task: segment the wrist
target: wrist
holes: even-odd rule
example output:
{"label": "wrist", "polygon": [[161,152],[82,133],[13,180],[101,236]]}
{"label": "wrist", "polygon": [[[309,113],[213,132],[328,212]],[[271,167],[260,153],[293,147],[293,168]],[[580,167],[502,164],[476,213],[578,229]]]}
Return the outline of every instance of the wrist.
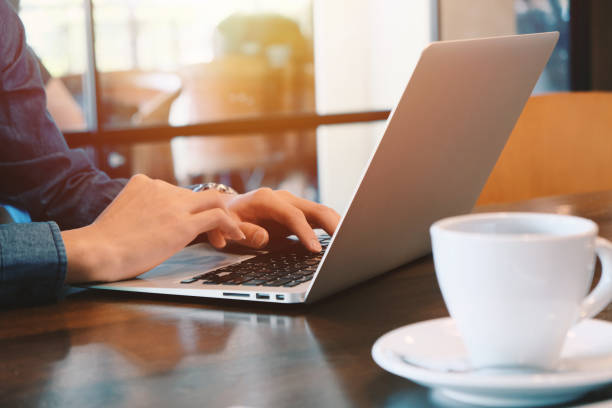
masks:
{"label": "wrist", "polygon": [[67,260],[66,283],[70,284],[97,281],[103,281],[109,260],[113,259],[110,255],[110,250],[103,243],[96,239],[96,234],[92,225],[84,227],[60,232],[65,246]]}

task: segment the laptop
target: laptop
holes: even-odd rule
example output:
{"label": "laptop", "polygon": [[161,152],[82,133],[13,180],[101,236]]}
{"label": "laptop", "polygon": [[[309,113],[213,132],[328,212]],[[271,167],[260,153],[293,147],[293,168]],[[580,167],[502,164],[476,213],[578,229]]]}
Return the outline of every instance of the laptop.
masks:
{"label": "laptop", "polygon": [[321,236],[323,251],[318,254],[309,253],[294,240],[280,249],[265,251],[217,251],[204,243],[189,246],[162,264],[135,279],[113,283],[95,284],[89,287],[101,289],[280,303],[301,303],[312,302],[391,270],[430,252],[429,225],[440,218],[468,212],[472,209],[555,45],[559,33],[546,33],[433,43],[424,50],[399,102],[388,119],[384,133],[365,170],[350,203],[333,236]]}

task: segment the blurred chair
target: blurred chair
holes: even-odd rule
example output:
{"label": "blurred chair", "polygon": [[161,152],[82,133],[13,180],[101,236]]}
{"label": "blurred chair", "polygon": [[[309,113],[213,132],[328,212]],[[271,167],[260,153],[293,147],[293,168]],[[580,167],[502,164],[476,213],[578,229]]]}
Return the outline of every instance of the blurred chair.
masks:
{"label": "blurred chair", "polygon": [[[235,14],[220,23],[215,33],[214,42],[215,57],[211,62],[187,66],[182,69],[183,93],[174,106],[171,118],[172,124],[185,124],[308,110],[314,110],[314,77],[312,73],[312,50],[296,22],[283,16],[271,14]],[[239,190],[248,190],[260,185],[265,177],[265,183],[274,185],[270,178],[279,178],[291,164],[296,167],[297,158],[311,156],[314,168],[316,149],[313,135],[307,135],[312,143],[305,143],[303,135],[295,131],[272,137],[263,134],[175,138],[172,143],[176,178],[180,184],[190,184],[195,182],[219,180],[230,183]]]}
{"label": "blurred chair", "polygon": [[515,201],[544,196],[596,191],[612,189],[612,93],[602,92],[577,92],[573,93],[558,93],[534,96],[530,98],[478,200],[478,205]]}
{"label": "blurred chair", "polygon": [[[167,123],[168,119],[169,105],[165,104],[168,98],[172,99],[177,97],[181,89],[181,80],[179,75],[172,73],[136,70],[128,70],[124,71],[100,72],[101,97],[112,104],[104,116],[111,116],[117,113],[112,107],[126,106],[126,111],[133,110],[133,114],[126,120],[133,121],[142,121],[141,116],[154,115],[147,120],[151,125],[156,121],[160,124]],[[111,122],[108,118],[104,121],[112,125],[119,125],[120,119]]]}
{"label": "blurred chair", "polygon": [[[172,105],[181,92],[182,86],[181,80],[179,75],[171,73],[133,70],[101,73],[101,80],[102,96],[105,102],[104,122],[111,125],[146,126],[168,124],[170,112]],[[153,178],[158,178],[171,182],[175,182],[171,148],[169,142],[137,143],[130,148],[131,174],[143,173]]]}
{"label": "blurred chair", "polygon": [[[172,122],[190,123],[207,122],[255,116],[264,112],[267,101],[268,70],[264,60],[257,57],[238,56],[224,58],[210,62],[183,67],[180,71],[184,85],[184,91],[177,103],[176,108],[182,116],[179,120],[174,115]],[[218,175],[247,169],[251,170],[275,161],[274,153],[263,135],[253,134],[245,136],[216,136],[175,138],[172,142],[175,174],[180,184],[190,184],[201,181],[209,181]]]}

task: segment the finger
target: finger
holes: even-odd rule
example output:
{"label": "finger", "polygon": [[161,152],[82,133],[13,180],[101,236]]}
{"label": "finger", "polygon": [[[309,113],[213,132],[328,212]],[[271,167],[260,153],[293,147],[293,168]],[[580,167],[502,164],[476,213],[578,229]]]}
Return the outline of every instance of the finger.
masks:
{"label": "finger", "polygon": [[207,234],[209,243],[214,247],[218,249],[220,249],[224,248],[227,244],[227,243],[223,235],[219,230],[215,229],[214,230],[208,231]]}
{"label": "finger", "polygon": [[258,249],[262,248],[268,244],[269,240],[269,235],[268,231],[264,228],[260,226],[247,222],[240,223],[240,228],[247,238],[237,242],[240,244],[251,248]]}
{"label": "finger", "polygon": [[293,195],[288,192],[281,197],[302,211],[311,225],[324,229],[329,235],[333,235],[337,227],[340,220],[340,215],[333,209],[324,205],[307,200]]}
{"label": "finger", "polygon": [[192,220],[194,226],[198,231],[198,233],[207,232],[216,229],[220,230],[219,232],[234,240],[242,240],[246,238],[240,229],[237,222],[230,217],[227,212],[219,208],[214,208],[193,215]]}
{"label": "finger", "polygon": [[281,199],[277,198],[270,202],[271,217],[277,222],[288,228],[291,232],[295,234],[304,245],[310,250],[314,252],[320,252],[322,249],[314,231],[308,222],[304,214],[301,210]]}

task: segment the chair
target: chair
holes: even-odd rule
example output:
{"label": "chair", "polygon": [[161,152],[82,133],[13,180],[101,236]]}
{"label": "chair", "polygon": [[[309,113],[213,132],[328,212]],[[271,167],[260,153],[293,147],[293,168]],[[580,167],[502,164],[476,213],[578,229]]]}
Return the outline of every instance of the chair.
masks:
{"label": "chair", "polygon": [[[298,23],[290,18],[272,13],[234,13],[218,24],[213,36],[214,57],[211,61],[182,67],[183,92],[174,105],[170,120],[173,124],[194,123],[277,114],[311,111],[315,109],[312,42],[302,32]],[[314,132],[301,132],[293,131],[270,137],[266,134],[177,138],[172,141],[175,174],[180,185],[204,181],[227,181],[240,191],[255,188],[263,183],[274,186],[287,179],[289,173],[314,175],[316,164],[316,141]],[[302,187],[308,188],[307,182]]]}
{"label": "chair", "polygon": [[[295,84],[297,75],[293,66],[272,69],[267,59],[260,56],[232,55],[219,58],[207,63],[185,66],[181,68],[183,90],[174,107],[171,116],[171,124],[185,124],[259,116],[273,113],[294,112],[296,103],[292,98],[299,99],[298,103],[315,103],[306,98],[302,90],[307,85]],[[314,163],[315,147],[303,142],[296,132],[288,132],[270,139],[264,134],[175,138],[172,142],[175,174],[179,184],[185,185],[203,181],[219,180],[230,183],[239,190],[249,190],[260,185],[264,176],[270,178],[276,169],[291,160],[302,157],[310,154]],[[234,177],[229,180],[218,177]],[[310,139],[314,142],[314,134]],[[239,179],[234,178],[239,173]]]}
{"label": "chair", "polygon": [[511,135],[479,198],[477,205],[516,201],[537,197],[606,190],[612,188],[612,93],[604,92],[569,92],[534,96],[530,98]]}
{"label": "chair", "polygon": [[[130,113],[125,119],[127,125],[138,126],[144,126],[168,124],[171,107],[181,92],[182,86],[181,79],[177,74],[162,72],[133,70],[125,71],[106,72],[101,74],[102,93],[105,99],[111,102],[110,107],[133,107],[134,113]],[[169,142],[154,142],[133,145],[130,150],[131,162],[131,174],[143,173],[153,178],[174,182],[173,160]],[[112,108],[109,114],[113,115]]]}
{"label": "chair", "polygon": [[[269,79],[268,69],[263,59],[255,57],[232,57],[182,67],[180,71],[184,85],[183,92],[177,101],[177,110],[183,114],[182,119],[175,115],[171,117],[171,122],[185,124],[215,121],[236,117],[251,117],[262,113],[267,105],[269,95],[266,85]],[[178,137],[172,140],[172,148],[175,174],[179,184],[191,184],[202,181],[211,181],[211,175],[248,168],[256,168],[273,160],[274,155],[264,135],[256,135],[239,136]]]}

